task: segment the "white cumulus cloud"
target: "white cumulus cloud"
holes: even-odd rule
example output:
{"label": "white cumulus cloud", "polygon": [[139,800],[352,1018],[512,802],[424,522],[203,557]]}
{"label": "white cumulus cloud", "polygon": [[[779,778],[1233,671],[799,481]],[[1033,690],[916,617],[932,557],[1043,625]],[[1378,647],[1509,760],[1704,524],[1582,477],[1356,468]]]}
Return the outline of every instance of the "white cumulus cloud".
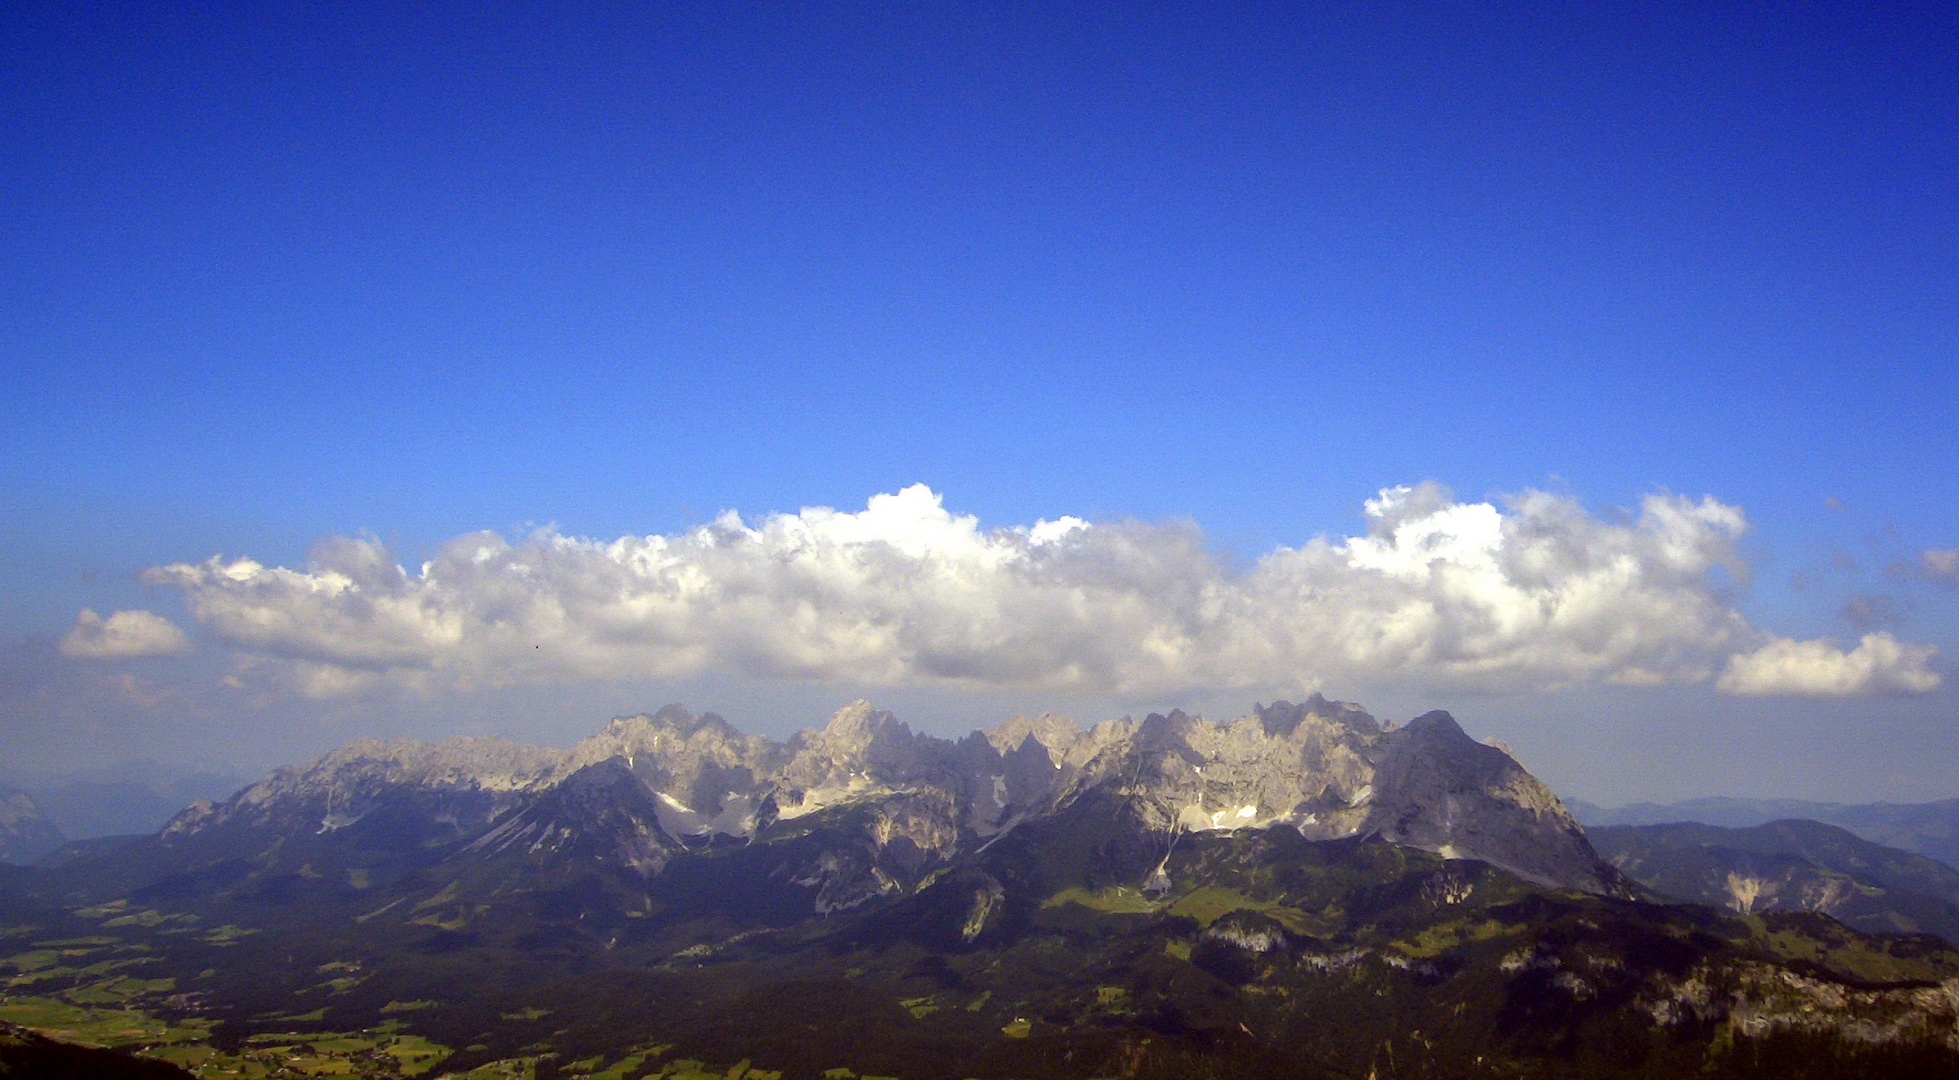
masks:
{"label": "white cumulus cloud", "polygon": [[1887,632],[1867,633],[1856,647],[1846,652],[1830,641],[1776,638],[1758,649],[1732,657],[1718,684],[1725,692],[1748,695],[1846,696],[1879,693],[1926,693],[1940,686],[1943,678],[1928,666],[1937,649],[1930,646],[1900,642]]}
{"label": "white cumulus cloud", "polygon": [[116,659],[173,655],[188,651],[190,644],[184,633],[166,618],[144,610],[116,611],[105,619],[92,610],[84,609],[79,613],[73,626],[59,643],[59,651],[68,657],[91,659]]}
{"label": "white cumulus cloud", "polygon": [[1497,503],[1457,501],[1437,484],[1387,489],[1366,503],[1366,533],[1274,549],[1241,572],[1224,564],[1194,526],[1061,519],[988,531],[922,485],[875,497],[858,513],[816,507],[748,522],[731,512],[690,532],[595,541],[544,531],[513,542],[491,532],[456,537],[411,572],[373,540],[332,539],[301,569],[219,558],[152,569],[147,579],[182,589],[192,614],[213,637],[284,665],[302,691],[330,696],[389,682],[460,684],[567,679],[682,676],[711,671],[872,684],[1036,688],[1131,693],[1200,688],[1301,688],[1386,678],[1499,690],[1541,689],[1600,681],[1640,684],[1709,680],[1733,656],[1767,640],[1731,608],[1720,583],[1746,574],[1735,547],[1747,524],[1740,509],[1713,500],[1654,494],[1628,520],[1601,519],[1566,497],[1534,491]]}

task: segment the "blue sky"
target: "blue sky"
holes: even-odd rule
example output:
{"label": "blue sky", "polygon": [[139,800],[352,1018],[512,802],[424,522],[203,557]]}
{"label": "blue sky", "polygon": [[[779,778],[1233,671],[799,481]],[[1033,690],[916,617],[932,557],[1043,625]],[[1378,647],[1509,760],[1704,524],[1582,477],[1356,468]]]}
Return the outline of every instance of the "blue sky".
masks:
{"label": "blue sky", "polygon": [[[1437,480],[1466,503],[1544,488],[1611,522],[1657,493],[1712,497],[1747,514],[1732,605],[1760,634],[1851,643],[1873,627],[1938,649],[1935,672],[1959,656],[1959,605],[1922,558],[1959,545],[1959,19],[1935,5],[1655,12],[1643,6],[1368,7],[732,6],[68,5],[17,3],[0,16],[0,495],[0,578],[14,752],[52,763],[116,747],[271,759],[363,732],[377,714],[412,732],[523,728],[520,715],[613,708],[668,691],[719,694],[730,713],[821,715],[847,687],[820,679],[710,685],[561,680],[489,709],[452,695],[228,706],[199,696],[246,652],[292,660],[298,644],[248,645],[186,612],[184,593],[141,574],[220,553],[298,568],[321,537],[370,533],[411,569],[455,536],[488,528],[513,539],[544,523],[577,538],[680,533],[732,507],[747,517],[865,501],[922,482],[987,528],[1056,518],[1196,523],[1225,564],[1243,569],[1274,548],[1364,532],[1362,503],[1384,487]],[[1947,795],[1923,759],[1953,746],[1951,681],[1929,693],[1765,705],[1708,692],[1511,688],[1463,711],[1515,744],[1505,716],[1560,715],[1528,729],[1543,770],[1586,759],[1637,716],[1695,712],[1705,725],[1784,725],[1804,761],[1858,745],[1857,723],[1899,724],[1895,791]],[[34,681],[82,610],[154,610],[191,634],[190,657],[75,666],[82,681],[135,672],[199,705],[110,706]],[[1346,694],[1418,707],[1432,692],[1382,676]],[[938,688],[915,704],[965,718],[995,702]],[[1774,787],[1772,769],[1735,777],[1733,787]]]}

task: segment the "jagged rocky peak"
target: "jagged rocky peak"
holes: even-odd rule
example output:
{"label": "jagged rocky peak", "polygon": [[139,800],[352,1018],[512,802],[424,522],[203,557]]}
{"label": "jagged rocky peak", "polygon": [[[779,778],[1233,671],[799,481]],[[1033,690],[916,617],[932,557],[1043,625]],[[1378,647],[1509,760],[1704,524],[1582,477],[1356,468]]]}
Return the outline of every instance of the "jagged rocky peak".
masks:
{"label": "jagged rocky peak", "polygon": [[774,774],[782,767],[784,748],[766,737],[744,735],[713,712],[695,716],[676,703],[653,714],[616,718],[602,732],[577,744],[570,756],[573,767],[587,767],[617,758],[648,790],[659,805],[662,826],[674,836],[752,832]]}
{"label": "jagged rocky peak", "polygon": [[861,700],[839,709],[821,729],[806,729],[791,737],[786,747],[787,759],[775,775],[774,803],[782,817],[795,817],[846,801],[883,796],[910,789],[927,778],[944,780],[957,744],[915,732],[890,713]]}
{"label": "jagged rocky peak", "polygon": [[1075,756],[1090,739],[1073,720],[1050,713],[1033,718],[1018,716],[992,729],[969,736],[962,746],[969,747],[968,759],[974,778],[975,797],[969,819],[978,831],[987,833],[997,829],[1015,813],[1024,813],[1050,799],[1064,777],[1064,768],[1082,764]]}
{"label": "jagged rocky peak", "polygon": [[1381,723],[1358,704],[1327,699],[1316,691],[1302,703],[1296,704],[1283,700],[1274,701],[1271,705],[1254,704],[1253,712],[1270,737],[1284,737],[1292,733],[1308,718],[1347,726],[1372,734],[1383,730]]}
{"label": "jagged rocky peak", "polygon": [[654,714],[616,718],[600,733],[578,743],[569,754],[575,768],[622,756],[633,771],[658,790],[669,790],[674,783],[690,787],[702,773],[731,770],[760,774],[778,765],[782,747],[765,737],[744,735],[713,712],[694,716],[678,705],[668,705]]}
{"label": "jagged rocky peak", "polygon": [[718,715],[710,712],[695,716],[678,704],[663,707],[655,713],[614,718],[602,731],[576,744],[569,755],[577,768],[616,756],[627,758],[629,767],[638,768],[637,757],[648,754],[676,762],[690,758],[709,757],[728,765],[764,755],[775,744],[763,737],[744,735]]}
{"label": "jagged rocky peak", "polygon": [[1058,767],[1085,735],[1080,725],[1070,718],[1052,713],[1044,713],[1037,717],[1016,716],[989,730],[980,733],[990,746],[1003,758],[1020,751],[1030,741],[1045,752],[1051,763]]}
{"label": "jagged rocky peak", "polygon": [[1201,829],[1263,827],[1282,822],[1306,829],[1331,829],[1334,836],[1352,832],[1339,815],[1364,805],[1371,796],[1372,765],[1383,730],[1363,710],[1315,697],[1299,707],[1280,701],[1230,723],[1216,723],[1178,711],[1151,715],[1126,730],[1097,726],[1099,750],[1075,783],[1086,788],[1116,782],[1128,795],[1141,797],[1166,828]]}
{"label": "jagged rocky peak", "polygon": [[704,745],[744,744],[768,740],[743,735],[718,714],[707,712],[696,716],[679,704],[669,704],[653,713],[616,717],[598,734],[583,741],[580,747],[610,744],[629,749],[650,748],[665,743]]}
{"label": "jagged rocky peak", "polygon": [[790,739],[789,747],[797,764],[821,770],[833,766],[848,770],[899,773],[921,764],[944,741],[914,733],[906,723],[861,699],[838,710],[821,729],[805,729]]}
{"label": "jagged rocky peak", "polygon": [[302,769],[281,769],[239,795],[248,802],[282,792],[339,789],[352,785],[378,784],[511,790],[524,790],[556,778],[565,762],[565,751],[513,742],[497,736],[465,736],[433,743],[410,740],[358,739],[328,753]]}

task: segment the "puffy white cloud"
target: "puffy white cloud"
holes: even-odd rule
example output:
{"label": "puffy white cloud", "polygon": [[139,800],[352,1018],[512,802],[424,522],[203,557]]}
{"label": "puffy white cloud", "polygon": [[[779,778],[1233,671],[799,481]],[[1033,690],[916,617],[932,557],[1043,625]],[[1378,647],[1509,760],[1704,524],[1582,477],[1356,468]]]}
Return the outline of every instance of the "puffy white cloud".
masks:
{"label": "puffy white cloud", "polygon": [[1749,695],[1846,696],[1879,693],[1924,693],[1940,687],[1943,678],[1927,666],[1936,651],[1934,647],[1901,642],[1885,631],[1864,635],[1857,647],[1846,652],[1832,642],[1818,640],[1802,641],[1778,637],[1756,650],[1732,657],[1717,686],[1726,692]]}
{"label": "puffy white cloud", "polygon": [[68,657],[91,659],[115,659],[172,655],[188,651],[190,644],[183,632],[166,618],[144,610],[131,610],[115,612],[105,619],[92,610],[84,609],[78,615],[72,628],[59,643],[59,651]]}
{"label": "puffy white cloud", "polygon": [[1731,655],[1763,642],[1723,597],[1718,570],[1745,575],[1734,546],[1746,527],[1741,510],[1714,500],[1653,495],[1626,521],[1602,519],[1565,497],[1533,491],[1498,504],[1458,502],[1437,485],[1388,489],[1366,503],[1366,534],[1275,549],[1242,572],[1231,571],[1193,526],[1060,520],[984,531],[974,517],[953,514],[923,485],[872,498],[861,513],[814,508],[748,523],[732,513],[683,534],[600,541],[541,532],[512,543],[491,532],[457,537],[411,573],[372,540],[333,539],[301,570],[219,558],[152,569],[149,580],[181,587],[194,617],[212,635],[260,657],[281,658],[303,692],[330,696],[389,681],[436,685],[589,678],[686,676],[706,671],[877,684],[1041,688],[1127,693],[1204,688],[1303,688],[1387,678],[1499,690],[1536,689],[1598,681],[1637,684],[1708,680]]}

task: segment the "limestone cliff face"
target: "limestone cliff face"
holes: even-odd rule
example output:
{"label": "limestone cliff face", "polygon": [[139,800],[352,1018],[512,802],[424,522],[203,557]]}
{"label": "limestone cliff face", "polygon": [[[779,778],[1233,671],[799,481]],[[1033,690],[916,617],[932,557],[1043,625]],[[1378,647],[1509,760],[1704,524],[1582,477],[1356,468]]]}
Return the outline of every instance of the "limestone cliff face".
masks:
{"label": "limestone cliff face", "polygon": [[[1315,840],[1371,835],[1455,858],[1484,860],[1538,883],[1595,892],[1617,891],[1620,878],[1598,858],[1559,799],[1501,750],[1470,739],[1445,712],[1430,713],[1399,729],[1382,723],[1357,706],[1314,697],[1301,704],[1278,702],[1226,723],[1176,713],[1104,722],[1085,729],[1061,717],[1018,718],[954,742],[915,732],[897,718],[862,701],[843,708],[825,725],[780,742],[742,734],[713,714],[696,717],[677,707],[619,720],[566,752],[480,739],[434,744],[361,742],[331,753],[304,769],[282,770],[225,804],[186,812],[165,834],[185,838],[230,822],[305,824],[322,831],[343,828],[384,806],[412,805],[478,851],[489,845],[533,844],[548,830],[552,850],[623,859],[641,873],[655,873],[693,838],[758,837],[813,815],[848,824],[866,855],[854,855],[878,886],[955,861],[1022,823],[1054,814],[1086,796],[1113,796],[1143,830],[1171,837],[1186,831],[1287,828]],[[581,828],[623,833],[587,844],[569,834]],[[605,799],[631,804],[613,814],[592,808]]]}

